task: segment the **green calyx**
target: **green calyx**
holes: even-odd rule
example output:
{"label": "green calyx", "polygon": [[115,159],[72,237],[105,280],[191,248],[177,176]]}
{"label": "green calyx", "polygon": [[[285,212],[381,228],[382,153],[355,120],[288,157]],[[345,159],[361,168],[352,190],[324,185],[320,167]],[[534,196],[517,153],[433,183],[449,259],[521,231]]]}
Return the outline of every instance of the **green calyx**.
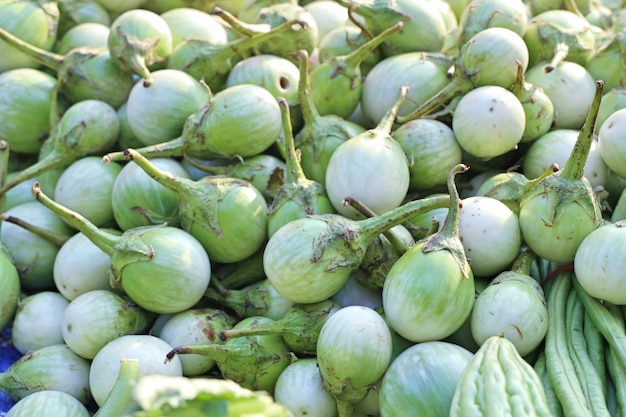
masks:
{"label": "green calyx", "polygon": [[421,250],[425,253],[441,250],[447,250],[452,256],[458,265],[465,279],[469,279],[471,273],[469,264],[466,257],[462,243],[459,237],[460,227],[460,210],[462,206],[461,200],[455,185],[454,180],[456,174],[464,172],[469,168],[464,165],[460,164],[452,168],[448,176],[447,184],[450,197],[450,205],[447,217],[440,231],[429,238],[424,244]]}
{"label": "green calyx", "polygon": [[155,49],[159,42],[159,38],[140,39],[125,32],[120,28],[116,28],[117,42],[110,46],[111,54],[117,58],[122,68],[137,74],[144,80],[144,85],[148,86],[152,84],[152,77],[148,66],[163,60],[157,53]]}
{"label": "green calyx", "polygon": [[316,217],[326,222],[327,226],[324,229],[313,241],[313,254],[311,261],[315,263],[322,261],[324,259],[330,261],[326,272],[332,272],[339,269],[344,269],[355,270],[358,266],[365,255],[368,242],[363,242],[363,236],[359,228],[351,227],[352,223],[347,221],[341,216],[329,214],[331,215],[317,215]]}
{"label": "green calyx", "polygon": [[[320,114],[335,114],[347,118],[357,106],[362,88],[363,79],[360,64],[384,41],[404,27],[401,21],[396,23],[346,55],[335,56],[313,68],[309,75],[312,88],[310,94],[317,107]],[[341,106],[337,106],[337,102],[341,102]]]}
{"label": "green calyx", "polygon": [[[270,216],[278,212],[283,205],[290,201],[294,202],[300,209],[303,215],[310,214],[315,214],[319,205],[318,199],[323,198],[327,199],[325,191],[322,185],[314,181],[308,179],[305,175],[299,161],[299,155],[295,148],[294,140],[290,116],[289,105],[285,99],[281,98],[278,100],[282,115],[286,157],[286,168],[282,186],[280,187],[268,212]],[[326,205],[330,208],[330,202]]]}
{"label": "green calyx", "polygon": [[525,36],[525,40],[530,41],[529,50],[531,57],[531,62],[535,63],[544,60],[549,60],[550,64],[545,68],[548,72],[559,64],[557,63],[565,59],[584,65],[587,63],[596,49],[596,40],[590,25],[576,28],[575,21],[570,22],[572,27],[562,27],[559,22],[547,20],[538,20],[531,23],[531,27]]}
{"label": "green calyx", "polygon": [[399,21],[409,21],[413,18],[400,10],[395,1],[349,0],[337,0],[338,3],[351,10],[364,18],[369,29],[373,32],[379,32],[386,28],[388,24],[392,24]]}
{"label": "green calyx", "polygon": [[168,67],[178,69],[190,74],[197,79],[204,79],[211,89],[218,91],[225,87],[228,74],[232,68],[232,59],[237,56],[243,54],[248,50],[288,30],[295,24],[304,25],[303,21],[292,19],[266,31],[258,31],[241,38],[236,39],[223,45],[217,45],[209,41],[200,39],[187,39],[173,50],[168,59]]}
{"label": "green calyx", "polygon": [[482,195],[496,199],[502,202],[510,208],[514,213],[519,214],[519,208],[523,196],[527,194],[529,190],[533,189],[541,180],[556,172],[558,168],[555,163],[543,172],[541,176],[531,180],[527,179],[523,174],[514,172],[502,174],[503,181],[497,181],[492,187],[485,191]]}
{"label": "green calyx", "polygon": [[78,124],[73,126],[67,133],[63,134],[55,133],[45,141],[49,147],[49,152],[42,157],[34,164],[22,170],[14,177],[0,188],[0,195],[4,195],[9,190],[21,183],[53,169],[62,167],[69,164],[84,154],[83,150],[80,145],[87,130],[86,124]]}
{"label": "green calyx", "polygon": [[354,271],[362,261],[369,245],[378,235],[416,215],[437,208],[443,207],[451,201],[447,196],[436,196],[410,202],[375,217],[355,221],[347,219],[343,216],[333,214],[315,215],[314,218],[325,222],[326,226],[313,241],[313,255],[310,262],[316,263],[326,259],[330,262],[326,272],[331,272],[338,269],[346,269]]}
{"label": "green calyx", "polygon": [[598,224],[601,222],[601,216],[599,204],[596,196],[592,188],[586,179],[580,180],[568,181],[560,175],[560,171],[550,176],[545,178],[537,185],[529,190],[523,197],[520,203],[521,208],[531,199],[538,198],[544,199],[546,206],[545,215],[541,219],[547,227],[551,227],[560,221],[562,215],[571,204],[576,204],[582,207],[586,214]]}
{"label": "green calyx", "polygon": [[[166,355],[166,363],[179,354],[198,354],[214,359],[224,378],[233,380],[247,389],[272,391],[278,376],[295,358],[286,345],[281,336],[277,335],[268,335],[264,336],[247,336],[230,339],[223,343],[216,343],[201,345],[185,345],[176,347]],[[273,320],[262,316],[250,316],[237,324],[234,328],[250,327]]]}
{"label": "green calyx", "polygon": [[219,208],[226,195],[232,190],[238,187],[251,187],[250,183],[246,181],[233,178],[223,177],[205,177],[197,182],[200,187],[191,186],[187,189],[189,193],[194,194],[196,198],[189,198],[189,204],[185,209],[186,215],[181,216],[181,226],[190,230],[192,224],[200,225],[204,229],[210,230],[220,238],[222,234],[218,218]]}
{"label": "green calyx", "polygon": [[302,161],[308,161],[308,167],[302,162],[303,169],[310,177],[324,186],[325,182],[324,173],[331,155],[338,146],[353,136],[364,131],[365,129],[334,114],[320,115],[310,94],[309,67],[309,56],[307,50],[300,50],[298,54],[299,74],[300,74],[298,90],[298,94],[304,125],[294,137],[295,144],[301,152]]}
{"label": "green calyx", "polygon": [[546,203],[545,215],[542,219],[546,226],[552,226],[560,220],[562,214],[570,204],[579,204],[590,219],[599,224],[601,220],[600,206],[596,195],[587,179],[583,177],[585,164],[593,141],[597,116],[602,97],[604,85],[602,81],[597,81],[595,95],[585,122],[574,147],[563,169],[540,179],[536,184],[525,193],[520,202],[520,209],[530,200],[536,198],[544,198]]}
{"label": "green calyx", "polygon": [[522,249],[511,268],[507,271],[502,272],[491,281],[489,285],[496,285],[512,281],[521,283],[530,287],[545,306],[546,302],[544,291],[539,282],[530,275],[532,263],[537,259],[537,255],[527,247],[522,247]]}
{"label": "green calyx", "polygon": [[205,292],[204,297],[213,303],[231,310],[235,312],[241,318],[253,316],[266,316],[271,307],[272,288],[267,280],[261,279],[260,281],[251,284],[241,289],[229,289],[222,293],[210,287]]}
{"label": "green calyx", "polygon": [[232,338],[255,335],[281,335],[290,349],[296,353],[307,354],[315,354],[318,337],[322,327],[328,317],[340,308],[336,303],[330,300],[327,300],[310,304],[294,304],[285,314],[281,319],[273,322],[260,323],[254,326],[246,327],[235,329],[225,329],[221,331],[220,336],[222,340],[227,340]]}
{"label": "green calyx", "polygon": [[221,238],[221,231],[218,219],[218,209],[223,198],[235,187],[251,187],[250,183],[246,181],[228,177],[204,177],[197,181],[175,177],[151,164],[148,159],[135,150],[127,149],[124,153],[142,168],[151,177],[166,187],[172,190],[181,196],[180,222],[183,229],[190,230],[193,224],[200,225],[204,230],[209,230]]}
{"label": "green calyx", "polygon": [[129,265],[139,262],[149,261],[156,255],[152,246],[143,242],[141,238],[144,234],[156,229],[168,226],[164,222],[163,224],[144,226],[133,228],[125,231],[122,238],[112,235],[111,236],[116,238],[110,250],[111,263],[110,280],[111,286],[115,288],[121,288],[121,282],[124,268]]}

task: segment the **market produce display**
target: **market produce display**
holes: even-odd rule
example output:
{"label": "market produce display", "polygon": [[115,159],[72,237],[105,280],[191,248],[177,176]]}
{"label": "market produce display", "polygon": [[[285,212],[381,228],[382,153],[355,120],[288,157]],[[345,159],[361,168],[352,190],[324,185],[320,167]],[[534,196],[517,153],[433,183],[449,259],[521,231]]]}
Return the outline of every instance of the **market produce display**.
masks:
{"label": "market produce display", "polygon": [[626,3],[621,0],[0,0],[0,417],[202,417],[481,417],[485,416],[620,417],[626,415],[626,77]]}

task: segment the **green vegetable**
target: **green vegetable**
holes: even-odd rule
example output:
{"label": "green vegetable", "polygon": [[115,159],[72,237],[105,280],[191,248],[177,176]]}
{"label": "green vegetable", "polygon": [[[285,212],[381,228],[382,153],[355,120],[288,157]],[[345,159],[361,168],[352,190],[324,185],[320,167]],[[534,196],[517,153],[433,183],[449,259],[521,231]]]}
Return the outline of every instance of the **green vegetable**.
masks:
{"label": "green vegetable", "polygon": [[[0,240],[8,250],[19,274],[22,289],[36,290],[53,289],[54,285],[52,273],[56,255],[60,249],[61,240],[51,240],[16,224],[4,221],[0,233]],[[75,231],[53,212],[42,206],[35,201],[30,201],[14,207],[5,213],[8,216],[16,218],[42,229],[47,232],[62,239],[69,238]]]}
{"label": "green vegetable", "polygon": [[0,296],[0,329],[4,328],[12,319],[17,309],[21,288],[19,275],[11,257],[4,244],[0,244],[0,286],[3,290]]}
{"label": "green vegetable", "polygon": [[[189,156],[205,159],[220,157],[247,157],[256,155],[265,151],[276,142],[282,128],[281,113],[276,100],[270,92],[261,86],[250,84],[241,84],[226,88],[211,96],[207,103],[186,119],[181,136],[158,144],[136,149],[147,158],[173,156],[182,156],[186,152]],[[104,160],[120,160],[124,158],[123,151],[109,153],[104,156]]]}
{"label": "green vegetable", "polygon": [[141,81],[134,83],[125,102],[127,122],[138,141],[144,146],[154,145],[180,136],[187,118],[202,107],[207,102],[209,95],[204,86],[192,76],[178,69],[160,69],[150,74],[152,81],[148,87]]}
{"label": "green vegetable", "polygon": [[333,114],[346,119],[354,112],[358,105],[361,97],[363,78],[360,64],[365,59],[381,44],[395,34],[401,31],[405,25],[403,22],[397,22],[374,37],[347,54],[333,57],[312,68],[309,74],[309,78],[311,87],[310,94],[311,99],[320,115]]}
{"label": "green vegetable", "polygon": [[317,360],[324,385],[337,401],[339,417],[352,417],[354,404],[363,399],[371,387],[382,377],[390,364],[392,352],[392,339],[390,330],[383,317],[376,311],[368,307],[352,305],[341,308],[327,319],[322,327],[317,343]]}
{"label": "green vegetable", "polygon": [[550,130],[554,121],[555,113],[553,104],[549,97],[542,88],[526,81],[522,64],[518,63],[517,75],[516,80],[511,90],[521,103],[523,107],[526,118],[525,128],[520,142],[531,142],[537,139]]}
{"label": "green vegetable", "polygon": [[148,86],[152,83],[151,70],[167,58],[172,50],[172,34],[165,20],[156,13],[145,9],[132,9],[122,13],[111,23],[109,36],[107,44],[111,54],[115,61],[121,68],[139,75],[144,80],[144,84]]}
{"label": "green vegetable", "polygon": [[255,416],[274,417],[293,417],[292,413],[282,406],[273,402],[272,398],[266,392],[254,391],[242,387],[233,381],[207,378],[194,378],[176,377],[157,375],[141,376],[133,390],[133,398],[140,410],[122,417],[196,417],[210,416],[215,417],[251,417]]}
{"label": "green vegetable", "polygon": [[531,250],[544,259],[556,262],[570,262],[574,260],[575,253],[583,239],[601,224],[601,214],[598,199],[589,182],[583,175],[586,160],[594,138],[596,116],[602,96],[603,86],[602,81],[597,81],[593,105],[589,111],[584,127],[580,132],[573,150],[564,168],[542,179],[522,197],[520,204],[519,222],[523,238]]}
{"label": "green vegetable", "polygon": [[[167,319],[156,335],[154,329],[151,333],[164,340],[172,346],[177,346],[187,344],[198,344],[219,343],[221,331],[229,329],[236,323],[236,319],[221,310],[210,308],[193,308],[173,315]],[[183,376],[202,376],[215,367],[215,361],[211,358],[200,355],[181,355],[180,359],[183,369]]]}
{"label": "green vegetable", "polygon": [[182,365],[179,359],[174,357],[172,361],[164,362],[166,355],[173,347],[166,342],[156,336],[142,334],[138,335],[126,335],[118,337],[105,345],[96,355],[91,362],[91,366],[89,370],[89,390],[98,406],[103,406],[110,394],[115,388],[122,364],[122,359],[135,359],[139,361],[139,372],[141,376],[152,375],[182,376]]}
{"label": "green vegetable", "polygon": [[473,356],[471,352],[456,344],[440,341],[431,341],[416,344],[409,347],[397,356],[390,365],[383,378],[379,393],[380,409],[380,417],[392,417],[414,415],[427,415],[433,417],[448,417],[453,396],[462,374]]}
{"label": "green vegetable", "polygon": [[50,390],[61,391],[74,397],[82,403],[87,404],[91,399],[91,394],[89,388],[89,379],[90,365],[89,361],[77,355],[66,344],[56,344],[34,350],[23,356],[15,362],[4,372],[0,373],[0,391],[7,393],[15,402],[38,391]]}
{"label": "green vegetable", "polygon": [[[54,1],[40,1],[19,0],[15,1],[0,1],[0,26],[14,35],[38,47],[48,50],[52,49],[56,40],[60,14],[59,5]],[[5,42],[0,42],[0,54],[3,58],[0,64],[0,73],[19,68],[34,68],[39,65],[30,57],[20,52]]]}
{"label": "green vegetable", "polygon": [[[116,110],[104,101],[89,99],[72,104],[63,114],[46,141],[49,145],[49,152],[41,152],[38,161],[27,168],[22,170],[0,189],[0,195],[26,180],[37,177],[43,173],[56,168],[62,168],[85,156],[97,154],[108,150],[115,142],[119,133],[119,122]],[[53,100],[52,116],[56,110],[56,95]]]}
{"label": "green vegetable", "polygon": [[564,59],[582,65],[586,65],[596,49],[596,37],[591,24],[581,15],[569,10],[553,9],[535,13],[529,21],[524,36],[524,41],[528,45],[530,65],[534,66],[541,61],[551,61],[546,72],[548,72]]}
{"label": "green vegetable", "polygon": [[19,301],[17,310],[14,315],[11,327],[11,344],[23,355],[43,347],[65,343],[62,333],[61,320],[69,301],[59,293],[55,291],[39,291],[22,297]]}
{"label": "green vegetable", "polygon": [[594,94],[594,79],[584,66],[570,61],[562,61],[551,72],[545,72],[545,62],[528,68],[525,75],[527,81],[542,89],[552,103],[554,112],[553,128],[581,129],[592,102]]}
{"label": "green vegetable", "polygon": [[586,403],[580,380],[577,375],[567,345],[567,331],[565,325],[565,316],[567,299],[572,287],[572,277],[570,273],[559,273],[553,277],[546,288],[548,312],[548,328],[545,340],[545,346],[546,366],[549,380],[563,408],[563,414],[567,417],[588,417],[593,416]]}
{"label": "green vegetable", "polygon": [[294,353],[304,355],[315,355],[319,334],[324,324],[330,316],[336,312],[341,307],[330,299],[316,303],[308,304],[295,304],[287,310],[283,317],[276,320],[264,323],[260,323],[254,326],[234,329],[225,329],[221,331],[220,336],[223,340],[239,337],[253,335],[272,335],[277,334],[282,336],[288,346]]}
{"label": "green vegetable", "polygon": [[468,41],[472,36],[489,27],[501,27],[509,29],[521,36],[525,34],[527,28],[529,17],[529,12],[524,1],[518,0],[468,0],[462,12],[458,18],[459,30],[459,43],[462,44]]}
{"label": "green vegetable", "polygon": [[391,133],[398,110],[406,99],[410,88],[402,86],[393,105],[387,111],[376,127],[358,134],[340,144],[334,151],[329,160],[326,172],[325,185],[327,194],[332,204],[339,213],[346,217],[354,219],[363,218],[355,209],[342,203],[348,197],[358,200],[364,204],[377,214],[383,214],[401,205],[406,197],[409,186],[410,178],[407,158],[399,143],[394,140]]}
{"label": "green vegetable", "polygon": [[427,115],[440,106],[447,103],[455,97],[463,95],[476,87],[485,86],[495,86],[503,88],[509,88],[514,84],[517,74],[517,64],[520,62],[525,71],[528,65],[528,50],[521,36],[509,29],[496,27],[492,27],[480,31],[463,44],[455,61],[456,66],[452,80],[438,93],[430,98],[411,113],[405,116],[396,118],[399,123],[404,123]]}
{"label": "green vegetable", "polygon": [[0,127],[0,135],[10,146],[11,153],[18,152],[36,156],[40,151],[43,140],[48,136],[50,128],[50,115],[53,108],[51,102],[55,94],[56,79],[44,71],[28,68],[19,68],[0,73]]}
{"label": "green vegetable", "polygon": [[267,278],[279,293],[295,302],[310,303],[322,301],[332,296],[343,286],[353,271],[359,266],[370,242],[386,230],[401,223],[413,215],[435,208],[445,206],[449,201],[448,196],[438,196],[410,202],[376,217],[357,221],[348,219],[343,216],[331,214],[323,215],[314,215],[289,222],[281,228],[269,239],[264,252],[264,268]]}
{"label": "green vegetable", "polygon": [[584,304],[585,310],[589,312],[590,317],[598,329],[607,341],[610,349],[614,350],[616,357],[623,368],[626,369],[626,332],[621,322],[612,315],[608,307],[595,298],[588,294],[583,288],[577,279],[572,279],[574,288]]}
{"label": "green vegetable", "polygon": [[8,417],[55,417],[61,415],[65,417],[88,417],[91,415],[87,409],[82,403],[72,396],[62,391],[50,390],[44,390],[32,394],[17,402],[9,411],[6,415]]}
{"label": "green vegetable", "polygon": [[[282,183],[285,172],[285,162],[281,159],[275,156],[268,154],[259,154],[243,159],[224,160],[220,159],[199,161],[185,154],[183,164],[187,168],[194,179],[198,179],[207,174],[214,175],[219,175],[241,179],[249,182],[259,191],[260,191],[269,203],[274,199]],[[222,161],[227,163],[221,166]]]}
{"label": "green vegetable", "polygon": [[581,243],[574,259],[574,268],[578,283],[582,286],[587,294],[598,299],[618,305],[626,304],[626,293],[624,289],[625,282],[622,274],[624,259],[621,251],[626,233],[626,221],[619,221],[615,223],[608,223],[591,232]]}
{"label": "green vegetable", "polygon": [[106,47],[83,47],[71,50],[65,55],[56,54],[35,46],[13,35],[5,30],[0,29],[0,38],[15,48],[29,56],[35,61],[54,71],[61,82],[60,91],[68,97],[72,103],[84,100],[92,99],[104,101],[116,109],[125,102],[134,83],[132,73],[126,71],[118,66],[111,57]]}
{"label": "green vegetable", "polygon": [[404,25],[404,29],[388,39],[381,47],[382,53],[387,56],[419,51],[430,52],[439,52],[444,48],[447,38],[456,27],[455,24],[448,25],[446,21],[446,13],[438,6],[436,1],[422,1],[418,2],[403,0],[391,2],[387,1],[351,0],[339,0],[338,3],[348,8],[353,8],[358,19],[363,19],[365,27],[376,36],[396,23],[401,21]]}
{"label": "green vegetable", "polygon": [[111,197],[112,190],[117,177],[123,168],[117,163],[103,164],[99,156],[85,156],[75,161],[64,169],[56,184],[54,192],[54,199],[60,204],[80,213],[97,226],[104,227],[115,225]]}
{"label": "green vegetable", "polygon": [[[199,354],[214,359],[223,378],[232,380],[246,388],[254,390],[263,390],[273,394],[276,381],[281,373],[292,361],[295,357],[289,350],[281,335],[271,334],[269,335],[251,335],[228,339],[224,343],[219,342],[206,344],[190,345],[183,345],[175,347],[166,355],[166,363],[172,360],[179,360],[178,355],[185,354]],[[233,329],[245,328],[273,321],[269,318],[261,316],[251,316],[242,320],[233,327]]]}
{"label": "green vegetable", "polygon": [[300,164],[294,143],[294,136],[290,118],[290,113],[287,101],[283,98],[279,98],[278,102],[282,112],[284,145],[286,156],[286,165],[283,182],[279,188],[267,213],[268,234],[269,238],[281,227],[290,221],[313,214],[319,214],[336,213],[330,201],[322,184],[307,178]]}
{"label": "green vegetable", "polygon": [[140,376],[139,369],[139,359],[128,359],[122,358],[120,361],[120,369],[117,378],[111,391],[102,405],[94,415],[94,417],[119,417],[131,402],[133,389]]}
{"label": "green vegetable", "polygon": [[274,55],[288,59],[295,63],[298,59],[293,55],[297,50],[305,49],[310,55],[319,42],[319,36],[317,24],[313,15],[306,10],[302,5],[295,3],[286,3],[270,4],[260,10],[253,23],[255,24],[268,25],[272,28],[275,28],[287,21],[295,19],[305,22],[303,25],[293,26],[288,30],[275,39],[275,42],[264,42],[258,46],[258,53]]}
{"label": "green vegetable", "polygon": [[198,240],[184,230],[163,224],[155,226],[140,227],[128,229],[120,236],[99,229],[81,215],[60,205],[41,192],[40,186],[36,182],[33,187],[33,193],[41,204],[51,210],[85,234],[94,244],[111,257],[111,284],[121,289],[137,304],[144,309],[158,313],[167,313],[178,312],[191,307],[200,300],[210,281],[210,260],[204,249]]}
{"label": "green vegetable", "polygon": [[462,162],[462,150],[451,127],[441,121],[430,119],[417,119],[406,123],[393,130],[392,136],[400,145],[407,156],[410,176],[409,190],[413,191],[417,190],[421,191],[445,186],[447,175],[454,166]]}
{"label": "green vegetable", "polygon": [[448,187],[450,199],[448,216],[441,230],[437,233],[413,246],[398,259],[389,272],[383,286],[383,305],[387,319],[394,330],[407,339],[416,342],[437,340],[447,337],[460,328],[470,314],[474,303],[475,293],[474,278],[459,237],[459,223],[460,199],[454,183],[455,174],[467,171],[466,165],[458,165],[450,171],[448,178]]}
{"label": "green vegetable", "polygon": [[566,304],[565,324],[566,326],[566,340],[575,371],[578,376],[588,407],[594,416],[599,417],[606,417],[610,416],[605,396],[602,390],[603,383],[590,360],[587,350],[586,342],[583,333],[583,327],[584,307],[581,300],[578,296],[576,291],[570,291]]}
{"label": "green vegetable", "polygon": [[226,87],[228,76],[232,69],[236,58],[247,51],[288,31],[295,25],[304,25],[305,23],[299,20],[293,19],[284,22],[270,30],[257,33],[251,36],[235,39],[225,44],[221,44],[209,39],[187,38],[175,47],[168,58],[168,68],[183,71],[198,80],[203,79],[212,91],[221,91]]}
{"label": "green vegetable", "polygon": [[80,295],[71,301],[64,310],[60,322],[64,342],[77,354],[87,359],[93,359],[99,350],[109,342],[125,334],[138,334],[147,331],[156,315],[151,314],[140,308],[131,301],[108,290],[94,290]]}
{"label": "green vegetable", "polygon": [[267,203],[262,194],[249,182],[229,177],[208,176],[195,181],[182,177],[178,177],[159,169],[138,151],[128,148],[124,154],[138,165],[153,179],[176,193],[180,198],[178,206],[181,228],[197,239],[205,249],[211,261],[225,263],[241,261],[261,249],[267,238]]}
{"label": "green vegetable", "polygon": [[545,351],[541,350],[538,355],[534,365],[534,368],[541,381],[544,388],[549,409],[554,417],[563,417],[563,412],[562,407],[557,397],[553,387],[549,379],[547,372]]}
{"label": "green vegetable", "polygon": [[[112,207],[116,223],[120,230],[124,231],[134,227],[153,225],[167,222],[170,226],[178,227],[180,223],[178,207],[180,198],[178,194],[157,182],[147,174],[133,160],[124,165],[121,171],[116,178],[111,195]],[[178,177],[191,178],[180,162],[172,158],[153,158],[150,162],[162,171],[166,171]]]}
{"label": "green vegetable", "polygon": [[333,417],[337,416],[337,405],[336,401],[326,389],[323,384],[316,358],[302,358],[292,363],[282,372],[277,381],[274,396],[275,401],[283,405],[295,414],[296,417]]}
{"label": "green vegetable", "polygon": [[459,417],[520,416],[524,415],[540,417],[552,417],[541,381],[533,368],[520,356],[515,347],[509,340],[502,336],[496,335],[489,338],[484,342],[464,370],[455,390],[450,409],[449,417]]}
{"label": "green vegetable", "polygon": [[228,310],[232,310],[239,318],[243,318],[251,316],[264,316],[276,320],[281,319],[293,305],[292,301],[279,294],[267,279],[262,278],[240,289],[225,289],[221,291],[210,288],[208,288],[203,296],[213,305],[219,306]]}
{"label": "green vegetable", "polygon": [[526,356],[537,348],[543,342],[548,326],[548,314],[544,292],[535,279],[530,276],[530,267],[535,258],[534,254],[525,248],[516,260],[510,270],[502,272],[491,281],[488,287],[479,294],[475,301],[471,316],[471,329],[474,340],[480,345],[490,337],[494,335],[503,335],[515,346],[521,356]]}

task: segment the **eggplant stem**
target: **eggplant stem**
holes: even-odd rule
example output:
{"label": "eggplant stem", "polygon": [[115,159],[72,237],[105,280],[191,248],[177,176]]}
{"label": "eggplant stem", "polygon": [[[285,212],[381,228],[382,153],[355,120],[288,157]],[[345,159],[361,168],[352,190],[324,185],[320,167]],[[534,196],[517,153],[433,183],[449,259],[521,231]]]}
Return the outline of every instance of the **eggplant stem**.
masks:
{"label": "eggplant stem", "polygon": [[214,276],[212,276],[210,281],[210,285],[215,288],[216,291],[221,295],[225,297],[227,295],[229,291],[221,282],[221,280]]}
{"label": "eggplant stem", "polygon": [[354,16],[355,10],[356,12],[356,7],[355,5],[351,5],[347,10],[348,16],[349,21],[353,23],[355,26],[359,28],[365,37],[369,40],[370,40],[375,37],[374,36],[372,32],[356,18]]}
{"label": "eggplant stem", "polygon": [[[359,200],[350,198],[343,201],[358,211],[367,218],[371,218],[376,216],[376,213]],[[383,232],[384,235],[398,252],[403,253],[408,249],[407,245],[397,236],[392,229],[388,229]]]}
{"label": "eggplant stem", "polygon": [[351,417],[353,413],[354,409],[354,403],[351,401],[349,401],[337,399],[338,417]]}
{"label": "eggplant stem", "polygon": [[59,235],[37,226],[31,223],[3,212],[0,216],[0,220],[8,222],[16,225],[22,227],[22,228],[31,232],[38,236],[43,238],[54,245],[59,247],[63,245],[70,237]]}
{"label": "eggplant stem", "polygon": [[462,201],[460,197],[454,181],[456,175],[467,171],[469,167],[462,164],[458,164],[451,169],[448,175],[447,184],[450,201],[448,213],[441,230],[427,240],[423,245],[421,250],[425,253],[442,250],[447,250],[453,257],[457,263],[465,279],[469,279],[471,275],[471,270],[465,254],[463,246],[459,238],[460,226],[460,211],[462,207]]}
{"label": "eggplant stem", "polygon": [[65,58],[65,56],[53,53],[50,52],[26,42],[7,31],[1,28],[0,29],[0,38],[16,49],[30,57],[40,64],[56,72],[58,72]]}
{"label": "eggplant stem", "polygon": [[37,180],[32,187],[32,192],[37,201],[57,214],[72,227],[80,231],[99,248],[108,255],[111,256],[115,253],[113,246],[120,240],[120,237],[101,230],[79,213],[71,210],[57,203],[51,199],[41,190],[40,184]]}
{"label": "eggplant stem", "polygon": [[520,253],[514,262],[510,269],[511,271],[526,275],[530,275],[531,267],[536,258],[536,254],[527,246],[523,246]]}
{"label": "eggplant stem", "polygon": [[555,52],[550,62],[545,66],[544,71],[545,73],[549,73],[553,71],[560,63],[566,59],[569,52],[569,47],[564,43],[558,43],[555,47]]}
{"label": "eggplant stem", "polygon": [[584,169],[591,146],[593,142],[598,113],[602,99],[604,84],[603,80],[597,80],[595,94],[589,111],[582,129],[579,134],[574,147],[562,171],[562,177],[572,179],[581,179],[584,174]]}
{"label": "eggplant stem", "polygon": [[465,78],[459,76],[455,76],[451,80],[445,87],[436,94],[427,100],[411,113],[404,116],[400,116],[396,117],[396,123],[403,124],[413,120],[421,118],[429,114],[441,106],[447,103],[454,98],[471,90],[473,86],[472,82]]}
{"label": "eggplant stem", "polygon": [[[370,241],[380,234],[392,227],[396,226],[417,215],[434,209],[448,207],[450,200],[449,196],[445,195],[441,196],[435,196],[409,202],[399,207],[382,214],[375,217],[356,221],[362,232],[365,241]],[[353,199],[348,196],[345,200],[349,202]]]}
{"label": "eggplant stem", "polygon": [[32,165],[20,171],[9,181],[4,184],[0,189],[0,196],[3,196],[7,192],[23,182],[33,178],[47,171],[67,165],[77,158],[72,157],[74,156],[63,155],[54,149],[50,153]]}
{"label": "eggplant stem", "polygon": [[403,21],[398,21],[393,25],[347,54],[341,57],[336,57],[338,58],[346,63],[349,68],[357,68],[364,59],[370,54],[381,44],[392,35],[402,29],[404,25]]}
{"label": "eggplant stem", "polygon": [[180,181],[177,180],[174,175],[169,172],[161,170],[153,164],[145,157],[140,153],[133,149],[127,149],[123,151],[125,158],[133,161],[147,174],[156,181],[176,192],[180,189]]}
{"label": "eggplant stem", "polygon": [[[134,149],[137,152],[147,158],[162,157],[175,157],[182,156],[182,148],[185,143],[182,136],[175,139],[155,145],[151,145]],[[104,163],[108,163],[112,161],[121,161],[125,160],[125,155],[123,150],[106,154],[102,158]]]}
{"label": "eggplant stem", "polygon": [[264,33],[259,33],[249,37],[235,40],[225,45],[231,49],[234,55],[248,49],[274,37],[277,35],[286,31],[296,24],[304,28],[307,24],[304,21],[296,19],[292,19],[281,24]]}
{"label": "eggplant stem", "polygon": [[300,74],[298,93],[300,103],[300,107],[303,118],[306,125],[312,125],[320,116],[320,115],[314,103],[309,94],[311,86],[310,87],[309,68],[309,53],[305,50],[299,50],[297,55],[299,66],[299,76]]}
{"label": "eggplant stem", "polygon": [[296,151],[290,115],[289,105],[284,97],[281,97],[277,100],[281,110],[284,139],[284,145],[286,153],[285,161],[286,165],[284,183],[290,184],[294,184],[298,182],[298,180],[306,179],[305,174],[300,164],[299,152]]}
{"label": "eggplant stem", "polygon": [[261,27],[270,25],[266,24],[254,25],[245,22],[239,19],[228,11],[217,6],[213,8],[213,13],[223,19],[227,23],[236,31],[245,36],[253,36],[256,34],[261,33]]}
{"label": "eggplant stem", "polygon": [[139,378],[140,374],[139,369],[139,359],[122,358],[120,361],[120,369],[116,380],[111,391],[102,405],[94,415],[93,417],[117,417],[121,415],[132,400],[133,387]]}
{"label": "eggplant stem", "polygon": [[406,99],[407,96],[410,91],[410,86],[402,86],[398,97],[391,107],[387,110],[385,114],[376,127],[371,130],[386,135],[390,133],[397,118],[400,109]]}

